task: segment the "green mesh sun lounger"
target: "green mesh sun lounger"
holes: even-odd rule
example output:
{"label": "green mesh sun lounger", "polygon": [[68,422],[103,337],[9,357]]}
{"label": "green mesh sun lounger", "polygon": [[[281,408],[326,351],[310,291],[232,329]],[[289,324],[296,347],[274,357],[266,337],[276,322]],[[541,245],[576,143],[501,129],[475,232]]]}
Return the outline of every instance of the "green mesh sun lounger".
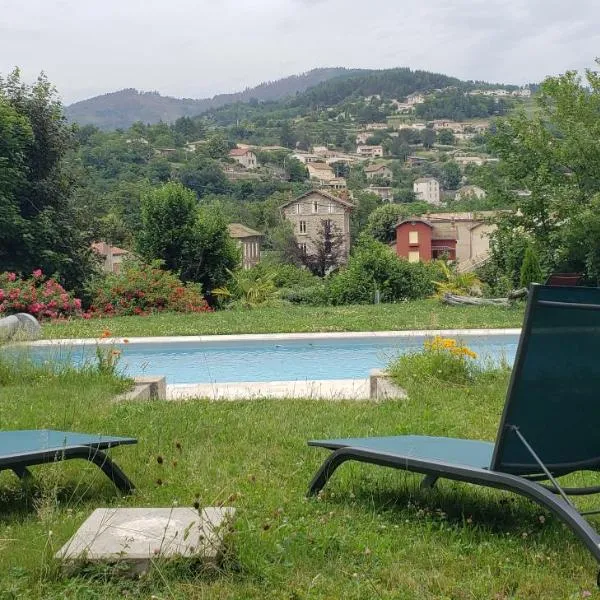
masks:
{"label": "green mesh sun lounger", "polygon": [[129,492],[134,489],[134,485],[115,463],[105,454],[105,450],[121,445],[138,443],[135,438],[114,437],[48,430],[16,430],[12,431],[0,431],[0,470],[11,470],[21,478],[30,477],[28,466],[55,462],[68,459],[82,459],[90,461],[99,467],[122,492]]}
{"label": "green mesh sun lounger", "polygon": [[400,469],[425,475],[423,487],[433,486],[438,478],[452,479],[510,491],[527,497],[548,509],[569,526],[600,563],[600,536],[583,515],[598,514],[600,510],[579,512],[568,496],[600,493],[600,485],[586,488],[568,488],[561,486],[557,479],[574,471],[600,471],[600,288],[533,286],[530,290],[527,309],[504,409],[495,443],[460,439],[408,435],[402,436],[321,440],[310,441],[309,445],[333,450],[310,483],[309,495],[317,494],[341,463],[352,460]]}

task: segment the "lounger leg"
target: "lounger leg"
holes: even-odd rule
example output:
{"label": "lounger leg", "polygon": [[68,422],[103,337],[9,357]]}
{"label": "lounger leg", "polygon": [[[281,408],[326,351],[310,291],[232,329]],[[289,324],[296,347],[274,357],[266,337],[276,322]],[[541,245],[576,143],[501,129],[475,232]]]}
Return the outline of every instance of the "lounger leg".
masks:
{"label": "lounger leg", "polygon": [[80,452],[79,457],[88,460],[98,466],[116,486],[121,491],[124,493],[129,493],[136,489],[134,485],[121,469],[102,451],[92,449],[88,449],[87,452]]}
{"label": "lounger leg", "polygon": [[316,495],[320,492],[336,469],[347,460],[353,460],[353,457],[343,452],[344,448],[342,448],[331,453],[323,463],[313,478],[308,488],[307,496],[312,496]]}
{"label": "lounger leg", "polygon": [[16,467],[12,467],[13,472],[21,479],[24,480],[28,480],[33,478],[32,473],[24,466],[14,466]]}
{"label": "lounger leg", "polygon": [[420,487],[422,489],[432,489],[436,484],[439,478],[438,476],[432,475],[430,474],[425,476],[421,482]]}

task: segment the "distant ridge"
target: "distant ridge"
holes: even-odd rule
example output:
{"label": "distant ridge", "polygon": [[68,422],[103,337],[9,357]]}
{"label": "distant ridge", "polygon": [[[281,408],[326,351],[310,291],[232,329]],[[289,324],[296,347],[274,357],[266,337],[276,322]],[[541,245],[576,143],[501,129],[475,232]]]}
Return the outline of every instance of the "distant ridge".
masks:
{"label": "distant ridge", "polygon": [[143,92],[130,88],[98,96],[75,103],[65,108],[65,114],[70,121],[85,125],[91,124],[105,130],[131,127],[134,122],[155,123],[160,121],[171,122],[182,116],[194,116],[213,108],[218,108],[235,102],[248,102],[253,99],[260,101],[276,101],[296,94],[336,77],[358,75],[366,70],[337,68],[318,68],[299,75],[295,75],[275,81],[266,82],[238,93],[216,95],[212,98],[198,99],[182,99],[160,95],[158,92]]}

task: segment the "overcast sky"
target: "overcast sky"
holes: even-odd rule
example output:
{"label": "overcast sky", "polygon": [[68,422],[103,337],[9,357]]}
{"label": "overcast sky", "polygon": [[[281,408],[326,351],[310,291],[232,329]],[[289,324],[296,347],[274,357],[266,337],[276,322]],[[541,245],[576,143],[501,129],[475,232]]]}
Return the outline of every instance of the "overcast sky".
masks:
{"label": "overcast sky", "polygon": [[128,87],[180,97],[203,97],[236,90],[318,67],[331,66],[382,68],[401,66],[425,69],[465,78],[517,84],[541,80],[545,75],[594,66],[594,58],[600,54],[600,0],[0,0],[0,75],[19,65],[27,79],[32,79],[43,69],[57,86],[66,103]]}

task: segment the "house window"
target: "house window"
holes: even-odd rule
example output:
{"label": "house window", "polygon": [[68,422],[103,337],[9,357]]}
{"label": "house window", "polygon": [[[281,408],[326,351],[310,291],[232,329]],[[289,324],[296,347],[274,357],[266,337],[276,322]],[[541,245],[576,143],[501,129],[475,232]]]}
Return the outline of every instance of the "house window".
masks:
{"label": "house window", "polygon": [[300,203],[297,203],[296,206],[296,213],[299,214],[301,213],[301,207]]}
{"label": "house window", "polygon": [[301,234],[305,234],[306,232],[306,221],[300,221],[299,224],[299,230]]}
{"label": "house window", "polygon": [[313,203],[313,213],[317,213],[318,211],[318,203],[319,202],[315,201]]}
{"label": "house window", "polygon": [[335,208],[333,203],[331,201],[328,206],[328,212],[330,213],[334,213]]}
{"label": "house window", "polygon": [[408,261],[412,263],[419,262],[420,260],[420,254],[418,250],[416,251],[409,251],[408,256]]}
{"label": "house window", "polygon": [[302,255],[306,255],[307,253],[307,244],[305,243],[301,243],[297,245]]}
{"label": "house window", "polygon": [[415,245],[419,243],[419,235],[418,231],[410,231],[409,234],[409,244],[411,245]]}

